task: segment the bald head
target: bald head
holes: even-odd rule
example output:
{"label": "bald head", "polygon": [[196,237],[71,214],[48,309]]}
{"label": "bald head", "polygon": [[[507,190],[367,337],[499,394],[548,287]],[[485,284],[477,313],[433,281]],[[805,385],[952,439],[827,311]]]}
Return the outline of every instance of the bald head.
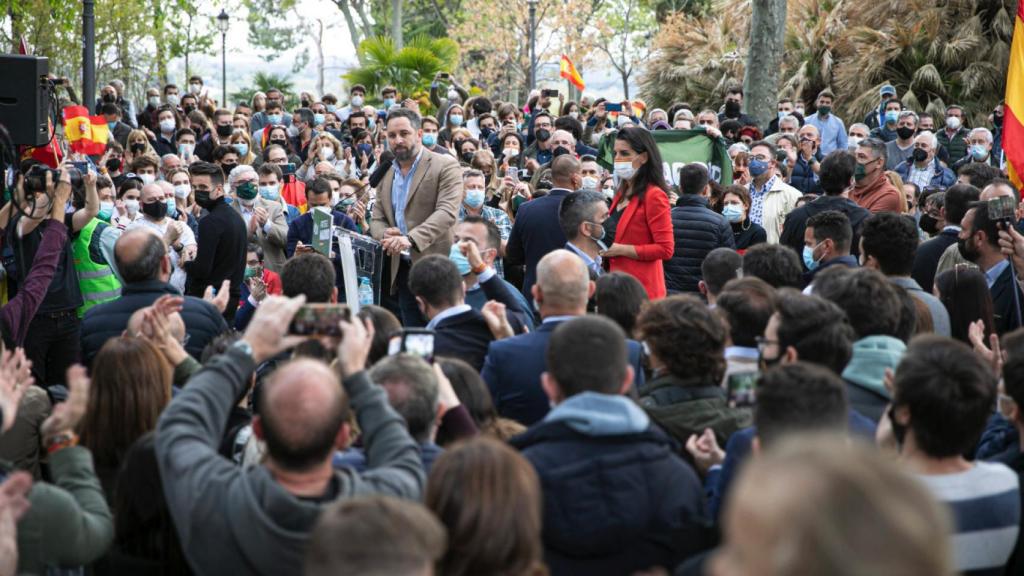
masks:
{"label": "bald head", "polygon": [[133,283],[157,280],[168,281],[170,273],[169,262],[166,262],[167,251],[163,240],[153,229],[146,227],[140,227],[124,232],[115,243],[115,260],[117,268],[125,282],[129,284]]}
{"label": "bald head", "polygon": [[551,176],[552,184],[556,187],[571,190],[576,190],[581,180],[581,163],[571,154],[564,154],[554,159],[551,163]]}
{"label": "bald head", "polygon": [[586,306],[592,290],[588,269],[580,257],[564,249],[560,249],[552,252],[543,257],[538,264],[534,297],[541,307],[542,316],[563,315],[583,315],[586,311]]}
{"label": "bald head", "polygon": [[296,472],[302,472],[321,464],[333,453],[338,432],[349,417],[348,403],[335,374],[322,362],[310,359],[297,359],[275,370],[261,391],[260,433],[267,446],[269,456],[279,467]]}
{"label": "bald head", "polygon": [[[163,201],[165,198],[165,190],[160,184],[160,183],[155,182],[143,186],[140,196],[140,203],[144,204],[155,201]],[[173,195],[173,186],[170,191]]]}
{"label": "bald head", "polygon": [[[185,337],[186,329],[182,318],[179,313],[175,312],[168,316],[168,325],[169,333],[179,342],[183,342]],[[126,330],[126,335],[131,336],[137,336],[141,333],[143,317],[146,311],[153,309],[151,306],[137,310],[130,318]]]}
{"label": "bald head", "polygon": [[1017,194],[1016,192],[1009,182],[997,180],[991,183],[984,188],[980,194],[979,201],[986,201],[1000,197],[1011,197],[1017,200]]}

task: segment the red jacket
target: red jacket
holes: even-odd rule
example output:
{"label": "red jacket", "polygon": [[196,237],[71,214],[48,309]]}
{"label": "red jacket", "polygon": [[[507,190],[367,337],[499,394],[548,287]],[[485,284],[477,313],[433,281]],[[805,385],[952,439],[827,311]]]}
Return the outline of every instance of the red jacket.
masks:
{"label": "red jacket", "polygon": [[[642,200],[636,197],[627,205],[616,228],[615,243],[635,246],[638,258],[617,257],[609,259],[609,270],[625,272],[637,278],[645,288],[651,300],[664,298],[667,293],[662,261],[669,259],[673,256],[675,246],[669,201],[666,193],[655,185],[649,185]],[[621,192],[613,199],[613,211],[622,199]]]}

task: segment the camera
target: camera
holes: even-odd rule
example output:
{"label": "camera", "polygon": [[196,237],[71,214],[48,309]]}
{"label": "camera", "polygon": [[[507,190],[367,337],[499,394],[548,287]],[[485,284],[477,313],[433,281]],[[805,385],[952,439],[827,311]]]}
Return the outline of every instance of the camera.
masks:
{"label": "camera", "polygon": [[[46,174],[50,172],[52,181],[55,186],[61,176],[61,170],[52,169],[43,164],[35,164],[28,169],[24,175],[24,190],[26,194],[43,193],[47,192],[46,181]],[[77,170],[72,168],[69,172],[72,188],[75,189],[82,187],[82,174]]]}

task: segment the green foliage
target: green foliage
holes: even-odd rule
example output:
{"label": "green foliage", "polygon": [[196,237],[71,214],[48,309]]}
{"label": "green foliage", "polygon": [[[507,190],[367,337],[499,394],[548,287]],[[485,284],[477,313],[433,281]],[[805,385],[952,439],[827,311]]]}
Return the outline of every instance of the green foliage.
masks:
{"label": "green foliage", "polygon": [[358,49],[360,62],[364,64],[342,76],[350,85],[359,84],[366,86],[370,99],[374,98],[385,85],[394,85],[403,96],[427,89],[437,72],[451,70],[458,61],[459,47],[455,42],[447,38],[432,38],[421,35],[411,38],[401,50],[396,50],[393,41],[387,36],[379,36],[361,41]]}
{"label": "green foliage", "polygon": [[280,90],[285,96],[284,110],[291,110],[298,108],[299,100],[295,90],[294,83],[289,76],[259,71],[254,74],[249,86],[231,94],[230,98],[231,102],[250,102],[255,92],[266,92],[272,88]]}
{"label": "green foliage", "polygon": [[[459,17],[461,6],[461,0],[444,1],[440,0],[403,0],[402,9],[403,23],[403,38],[410,38],[421,35],[437,38],[448,37],[448,22],[452,22]],[[372,0],[370,13],[374,23],[373,30],[375,35],[389,35],[392,11],[391,0]]]}

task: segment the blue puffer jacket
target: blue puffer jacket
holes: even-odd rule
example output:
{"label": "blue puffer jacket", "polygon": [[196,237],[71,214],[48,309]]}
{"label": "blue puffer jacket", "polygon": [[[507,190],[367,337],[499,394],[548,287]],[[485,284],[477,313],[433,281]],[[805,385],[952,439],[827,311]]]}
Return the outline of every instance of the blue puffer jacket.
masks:
{"label": "blue puffer jacket", "polygon": [[540,479],[544,498],[543,537],[546,561],[553,576],[618,576],[657,566],[675,567],[688,557],[708,547],[706,514],[700,483],[692,468],[677,455],[679,448],[639,407],[625,397],[586,392],[572,396],[552,410],[543,420],[510,441],[534,467]]}
{"label": "blue puffer jacket", "polygon": [[[809,164],[798,153],[796,163],[794,164],[789,183],[803,194],[822,194],[823,192],[820,186],[818,175],[813,170]],[[821,157],[820,152],[815,155],[817,161],[821,162]]]}
{"label": "blue puffer jacket", "polygon": [[[933,174],[929,186],[938,187],[945,189],[953,185],[956,181],[956,176],[953,171],[940,164],[937,158],[932,160],[933,166]],[[913,161],[903,161],[893,170],[901,177],[904,182],[910,182],[909,178]]]}
{"label": "blue puffer jacket", "polygon": [[720,247],[735,248],[734,236],[729,222],[721,215],[708,208],[708,199],[697,195],[684,194],[679,197],[676,207],[671,210],[671,216],[675,241],[675,249],[673,257],[664,263],[666,285],[669,291],[680,292],[698,292],[698,284],[702,279],[701,264],[710,251]]}

